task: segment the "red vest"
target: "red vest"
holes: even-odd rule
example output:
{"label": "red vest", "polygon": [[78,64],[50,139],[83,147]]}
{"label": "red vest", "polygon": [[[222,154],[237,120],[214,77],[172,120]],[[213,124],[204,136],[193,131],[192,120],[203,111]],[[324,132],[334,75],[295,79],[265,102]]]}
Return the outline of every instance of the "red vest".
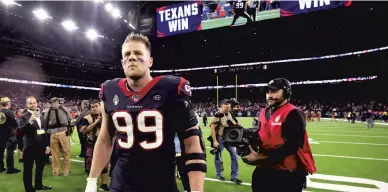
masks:
{"label": "red vest", "polygon": [[[295,109],[300,110],[292,104],[287,103],[280,107],[270,118],[268,123],[265,116],[265,109],[262,110],[259,116],[259,120],[261,123],[259,134],[260,139],[262,142],[262,147],[266,150],[274,149],[284,144],[284,140],[282,137],[282,123],[286,118],[289,112]],[[302,147],[298,150],[296,154],[289,155],[281,162],[273,166],[277,169],[288,170],[295,170],[300,162],[306,171],[311,174],[316,172],[315,163],[312,154],[308,139],[307,131],[305,131],[304,143]]]}

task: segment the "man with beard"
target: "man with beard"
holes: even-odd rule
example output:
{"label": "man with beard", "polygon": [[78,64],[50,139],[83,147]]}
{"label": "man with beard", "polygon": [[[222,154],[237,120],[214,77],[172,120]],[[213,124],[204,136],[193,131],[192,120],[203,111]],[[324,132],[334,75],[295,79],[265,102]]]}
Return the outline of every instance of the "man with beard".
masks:
{"label": "man with beard", "polygon": [[111,187],[110,192],[124,191],[128,192],[141,191],[165,191],[174,192],[178,191],[175,176],[175,149],[174,138],[177,133],[181,143],[183,144],[182,155],[185,160],[185,167],[188,174],[191,191],[203,191],[205,174],[207,170],[205,148],[201,138],[202,134],[191,102],[191,87],[186,79],[174,76],[160,76],[153,78],[150,73],[153,62],[151,55],[151,45],[147,37],[132,33],[125,40],[122,46],[122,65],[126,78],[117,78],[103,83],[100,93],[102,117],[101,128],[94,150],[94,156],[86,188],[86,192],[97,192],[97,178],[108,162],[112,152],[114,141],[117,143],[116,152],[118,159],[112,174]]}
{"label": "man with beard", "polygon": [[271,81],[262,89],[266,94],[266,98],[268,107],[259,114],[260,127],[258,134],[261,142],[259,146],[260,151],[251,148],[251,153],[243,158],[257,166],[252,176],[252,189],[254,192],[263,191],[278,191],[301,192],[306,186],[306,177],[308,173],[314,173],[316,170],[314,161],[308,141],[305,118],[303,113],[300,109],[289,103],[291,92],[291,83],[287,80],[283,78],[278,78]]}

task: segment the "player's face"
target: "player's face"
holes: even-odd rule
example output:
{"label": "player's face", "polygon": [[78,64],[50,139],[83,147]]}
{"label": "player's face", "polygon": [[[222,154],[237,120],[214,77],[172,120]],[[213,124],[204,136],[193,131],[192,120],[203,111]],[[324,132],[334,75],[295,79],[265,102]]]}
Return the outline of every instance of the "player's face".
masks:
{"label": "player's face", "polygon": [[280,104],[284,101],[283,94],[284,90],[282,89],[278,89],[280,90],[268,90],[266,94],[266,98],[268,106],[271,107],[275,105],[276,104]]}
{"label": "player's face", "polygon": [[150,73],[150,69],[148,69],[152,66],[153,60],[151,56],[150,58],[150,53],[147,49],[144,43],[137,41],[130,41],[125,44],[124,45],[122,49],[122,64],[126,77],[128,77],[134,80],[136,80],[140,79],[146,75],[148,73]]}
{"label": "player's face", "polygon": [[93,114],[100,114],[101,113],[101,109],[99,104],[97,103],[91,105],[91,109]]}
{"label": "player's face", "polygon": [[37,102],[35,98],[31,98],[27,99],[27,104],[26,104],[28,109],[32,110],[33,111],[37,109]]}

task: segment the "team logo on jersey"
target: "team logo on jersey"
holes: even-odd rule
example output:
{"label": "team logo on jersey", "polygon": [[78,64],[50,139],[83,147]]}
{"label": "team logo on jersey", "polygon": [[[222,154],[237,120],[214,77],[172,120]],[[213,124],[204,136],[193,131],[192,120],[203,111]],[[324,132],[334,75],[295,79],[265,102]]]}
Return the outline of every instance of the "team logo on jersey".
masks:
{"label": "team logo on jersey", "polygon": [[119,98],[117,94],[116,93],[113,99],[113,101],[114,105],[118,105],[119,101]]}
{"label": "team logo on jersey", "polygon": [[190,97],[192,94],[190,85],[185,85],[184,87],[186,92],[189,94]]}
{"label": "team logo on jersey", "polygon": [[130,98],[135,102],[137,102],[139,100],[140,96],[141,95],[134,95]]}
{"label": "team logo on jersey", "polygon": [[6,117],[4,113],[2,112],[0,112],[0,124],[4,124],[6,121]]}
{"label": "team logo on jersey", "polygon": [[154,97],[153,95],[153,100],[157,101],[161,100],[161,96],[159,95],[155,95]]}

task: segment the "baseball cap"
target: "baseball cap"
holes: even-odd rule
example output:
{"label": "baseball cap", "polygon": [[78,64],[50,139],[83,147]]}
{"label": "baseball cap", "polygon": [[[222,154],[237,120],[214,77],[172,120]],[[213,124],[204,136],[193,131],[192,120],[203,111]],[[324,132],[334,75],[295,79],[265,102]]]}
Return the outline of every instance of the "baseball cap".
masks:
{"label": "baseball cap", "polygon": [[10,102],[10,99],[7,97],[3,97],[1,98],[0,99],[0,103],[5,103]]}
{"label": "baseball cap", "polygon": [[291,84],[290,83],[287,79],[283,78],[277,78],[272,80],[271,80],[267,85],[261,88],[261,91],[266,92],[269,90],[273,90],[275,91],[281,89],[282,89],[286,90],[291,88]]}
{"label": "baseball cap", "polygon": [[50,102],[51,103],[59,102],[59,98],[55,97],[51,99]]}
{"label": "baseball cap", "polygon": [[231,100],[225,99],[221,101],[221,104],[231,104],[233,102],[229,101]]}

